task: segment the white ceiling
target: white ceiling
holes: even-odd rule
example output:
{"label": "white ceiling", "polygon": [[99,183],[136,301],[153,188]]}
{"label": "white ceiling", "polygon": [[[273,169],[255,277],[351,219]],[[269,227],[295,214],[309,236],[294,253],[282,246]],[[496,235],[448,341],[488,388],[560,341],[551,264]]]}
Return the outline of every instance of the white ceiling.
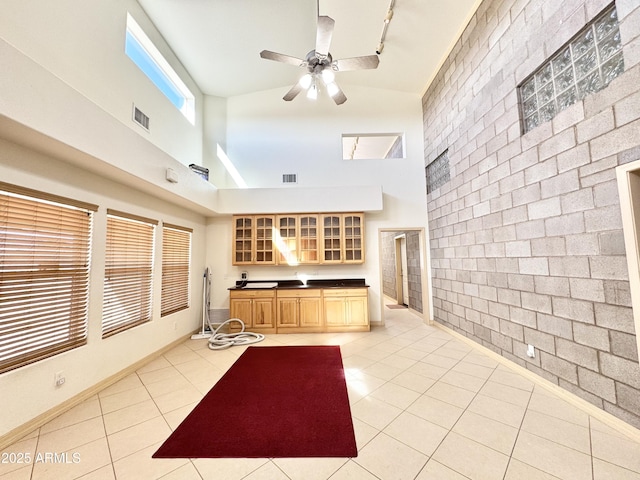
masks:
{"label": "white ceiling", "polygon": [[[258,53],[264,49],[301,58],[314,49],[316,25],[317,0],[137,0],[201,89],[204,94],[227,97],[281,87],[283,95],[303,73],[302,68],[261,59]],[[378,70],[339,72],[336,79],[348,96],[348,85],[362,85],[422,94],[478,6],[479,0],[396,0],[393,18],[389,26]],[[320,15],[328,15],[336,21],[330,52],[335,59],[374,54],[381,36],[384,17],[390,4],[390,0],[319,0]]]}

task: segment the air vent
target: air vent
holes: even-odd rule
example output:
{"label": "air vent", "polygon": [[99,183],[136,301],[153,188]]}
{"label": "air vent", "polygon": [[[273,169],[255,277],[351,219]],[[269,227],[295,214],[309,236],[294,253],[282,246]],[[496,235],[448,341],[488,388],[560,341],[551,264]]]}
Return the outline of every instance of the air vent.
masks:
{"label": "air vent", "polygon": [[148,116],[146,115],[134,105],[133,118],[133,120],[145,129],[145,130],[149,131],[149,124],[150,120]]}
{"label": "air vent", "polygon": [[297,174],[283,174],[282,177],[282,183],[285,184],[296,184],[297,182]]}

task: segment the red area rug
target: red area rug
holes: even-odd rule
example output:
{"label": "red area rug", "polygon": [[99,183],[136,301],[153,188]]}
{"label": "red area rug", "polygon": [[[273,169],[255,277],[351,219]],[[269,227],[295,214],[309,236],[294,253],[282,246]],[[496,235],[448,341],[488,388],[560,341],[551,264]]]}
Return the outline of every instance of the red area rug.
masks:
{"label": "red area rug", "polygon": [[249,347],[170,436],[152,457],[157,458],[201,458],[356,457],[357,451],[340,350],[339,346],[307,346],[269,347]]}

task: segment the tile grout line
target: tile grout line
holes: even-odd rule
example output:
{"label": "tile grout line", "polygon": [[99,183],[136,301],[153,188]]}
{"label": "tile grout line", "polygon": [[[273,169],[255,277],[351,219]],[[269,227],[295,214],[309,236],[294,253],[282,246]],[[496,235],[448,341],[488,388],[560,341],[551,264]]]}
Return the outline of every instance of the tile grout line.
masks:
{"label": "tile grout line", "polygon": [[[462,436],[467,439],[474,442],[484,446],[488,448],[492,448],[480,443],[475,440],[453,431],[453,430],[473,401],[479,394],[480,390],[486,385],[489,380],[490,376],[484,381],[482,386],[474,395],[458,418],[448,430],[448,432],[443,438],[435,449],[434,449],[433,453],[430,457],[431,460],[438,450],[442,445],[446,439],[452,432]],[[468,356],[474,351],[471,350],[447,371],[445,374],[452,370],[456,366],[464,360]],[[447,468],[465,477],[465,475],[449,466],[444,464],[443,465]],[[493,372],[497,371],[496,370],[497,366],[493,368]],[[502,453],[501,451],[497,453]],[[493,450],[495,451],[497,452],[497,450]],[[457,387],[460,388],[462,387]],[[433,460],[436,461],[438,460]],[[508,461],[507,464],[508,466]],[[505,471],[506,473],[506,468]]]}
{"label": "tile grout line", "polygon": [[[518,428],[518,431],[514,440],[505,471],[503,476],[503,480],[505,480],[509,469],[518,440],[527,414],[533,393],[535,390],[535,384],[530,393],[528,401]],[[531,465],[529,465],[533,468],[538,468]]]}

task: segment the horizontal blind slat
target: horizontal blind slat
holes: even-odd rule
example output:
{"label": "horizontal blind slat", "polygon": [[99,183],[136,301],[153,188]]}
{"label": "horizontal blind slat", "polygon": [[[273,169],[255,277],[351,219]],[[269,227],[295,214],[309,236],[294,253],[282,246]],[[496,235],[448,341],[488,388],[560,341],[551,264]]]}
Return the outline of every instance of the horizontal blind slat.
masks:
{"label": "horizontal blind slat", "polygon": [[162,276],[161,299],[161,316],[165,316],[178,311],[188,308],[190,303],[189,292],[191,245],[192,230],[172,225],[164,224],[162,242]]}
{"label": "horizontal blind slat", "polygon": [[155,221],[134,215],[109,210],[107,220],[107,242],[105,262],[105,273],[103,307],[102,334],[104,338],[149,321],[151,317],[152,283]]}
{"label": "horizontal blind slat", "polygon": [[0,181],[0,373],[46,358],[86,343],[87,330],[88,290],[92,218],[91,211],[97,210],[97,206],[6,184]]}

